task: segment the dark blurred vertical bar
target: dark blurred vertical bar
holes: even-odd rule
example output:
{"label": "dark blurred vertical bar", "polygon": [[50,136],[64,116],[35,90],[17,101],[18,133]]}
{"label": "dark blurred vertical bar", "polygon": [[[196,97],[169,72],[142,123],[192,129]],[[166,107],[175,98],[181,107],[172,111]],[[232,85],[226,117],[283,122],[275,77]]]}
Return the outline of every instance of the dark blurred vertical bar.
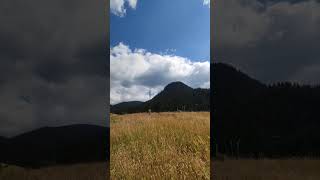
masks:
{"label": "dark blurred vertical bar", "polygon": [[109,179],[109,111],[110,92],[109,15],[110,0],[34,0],[30,1],[4,0],[0,2],[0,180],[13,179],[62,179],[76,180],[97,179]]}
{"label": "dark blurred vertical bar", "polygon": [[[106,26],[106,45],[107,53],[106,57],[107,61],[107,83],[106,88],[107,86],[106,94],[107,98],[106,102],[107,110],[107,120],[108,124],[107,127],[110,127],[110,18],[109,20],[110,12],[110,0],[104,0],[105,4],[105,8]],[[107,171],[107,178],[105,179],[110,179],[110,128],[109,131],[107,133]]]}
{"label": "dark blurred vertical bar", "polygon": [[214,21],[214,4],[216,1],[211,0],[210,3],[210,179],[214,179],[215,178],[214,174],[215,174],[213,159],[214,158],[216,154],[214,153],[215,151],[215,140],[214,142],[215,137],[214,128],[215,128],[213,124],[214,124],[214,112],[215,114],[214,107],[214,82],[212,82],[213,78],[213,67],[214,59],[213,61],[214,53],[213,51],[214,47]]}

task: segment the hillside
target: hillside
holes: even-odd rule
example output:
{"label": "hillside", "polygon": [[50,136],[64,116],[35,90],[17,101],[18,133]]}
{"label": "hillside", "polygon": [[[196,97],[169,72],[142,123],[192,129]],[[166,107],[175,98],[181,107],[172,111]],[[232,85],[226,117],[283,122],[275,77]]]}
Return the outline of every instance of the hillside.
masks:
{"label": "hillside", "polygon": [[174,111],[180,110],[189,111],[210,111],[210,102],[209,104],[210,96],[210,89],[202,89],[200,88],[194,89],[188,86],[181,82],[172,82],[165,87],[162,91],[150,100],[145,102],[127,102],[118,104],[111,107],[111,112],[119,114],[139,112],[146,112],[150,109],[155,112]]}
{"label": "hillside", "polygon": [[144,102],[138,101],[131,101],[129,102],[124,102],[114,105],[110,105],[110,110],[112,113],[116,113],[118,114],[124,112],[130,112],[131,109],[134,109],[140,106]]}
{"label": "hillside", "polygon": [[30,168],[26,167],[26,168],[13,165],[8,165],[10,166],[0,169],[0,179],[3,180],[104,180],[108,179],[109,175],[109,164],[106,162],[96,162],[94,163],[84,163],[68,165],[63,165],[46,167],[38,168]]}
{"label": "hillside", "polygon": [[211,130],[212,136],[211,143],[217,143],[219,152],[233,156],[237,155],[242,156],[252,156],[256,157],[261,156],[273,157],[296,156],[320,156],[320,134],[318,130],[320,127],[320,115],[317,108],[320,103],[320,87],[304,86],[287,82],[279,83],[272,85],[266,85],[252,78],[237,70],[229,65],[221,64],[211,64],[212,71],[211,78],[213,81],[213,89],[214,93],[211,100],[213,107]]}
{"label": "hillside", "polygon": [[69,125],[71,126],[53,127],[46,127],[22,134],[18,136],[10,138],[6,140],[6,145],[1,144],[2,154],[0,161],[5,163],[28,167],[36,167],[59,164],[82,163],[90,162],[105,161],[108,157],[109,132],[109,128],[92,125]]}

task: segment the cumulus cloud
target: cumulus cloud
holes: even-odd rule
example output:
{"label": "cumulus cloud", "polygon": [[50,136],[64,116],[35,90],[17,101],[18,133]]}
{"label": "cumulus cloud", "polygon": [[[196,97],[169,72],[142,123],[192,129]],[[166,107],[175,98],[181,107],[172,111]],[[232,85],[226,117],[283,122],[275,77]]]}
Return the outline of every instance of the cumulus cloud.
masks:
{"label": "cumulus cloud", "polygon": [[203,5],[206,5],[210,7],[210,0],[203,0]]}
{"label": "cumulus cloud", "polygon": [[158,93],[168,84],[175,81],[181,81],[194,88],[200,87],[205,88],[209,88],[210,84],[210,63],[207,61],[201,62],[192,61],[186,58],[174,55],[164,54],[158,54],[149,52],[143,49],[132,49],[127,45],[120,43],[110,49],[110,77],[111,85],[110,94],[111,104],[127,101],[137,100],[141,101],[145,101],[149,99],[149,92],[151,89],[152,97]]}
{"label": "cumulus cloud", "polygon": [[110,8],[112,13],[116,15],[121,17],[125,16],[126,12],[126,6],[131,7],[129,8],[135,9],[137,4],[137,0],[110,0]]}
{"label": "cumulus cloud", "polygon": [[216,1],[213,10],[213,43],[214,61],[225,62],[233,65],[255,78],[264,82],[269,83],[280,81],[297,81],[303,83],[318,83],[320,79],[318,68],[309,68],[312,67],[319,67],[320,63],[320,53],[318,50],[318,43],[320,39],[320,33],[317,31],[320,27],[320,5],[318,1],[312,0],[304,0],[292,2],[287,0],[229,0],[227,1]]}

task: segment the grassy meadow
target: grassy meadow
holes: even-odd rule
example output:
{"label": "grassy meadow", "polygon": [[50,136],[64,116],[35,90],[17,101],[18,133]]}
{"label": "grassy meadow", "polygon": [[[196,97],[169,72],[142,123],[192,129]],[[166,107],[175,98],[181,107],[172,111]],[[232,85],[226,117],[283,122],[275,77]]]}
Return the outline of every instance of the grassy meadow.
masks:
{"label": "grassy meadow", "polygon": [[109,178],[108,163],[94,163],[82,164],[54,166],[36,169],[28,169],[20,167],[10,165],[7,167],[0,168],[0,179],[3,180],[105,180]]}
{"label": "grassy meadow", "polygon": [[240,160],[226,158],[224,161],[213,161],[211,166],[212,174],[213,179],[218,180],[320,180],[320,159],[303,158],[281,159],[260,159],[256,160],[252,159],[238,159]]}
{"label": "grassy meadow", "polygon": [[111,115],[110,128],[110,171],[111,179],[210,179],[210,112],[164,112],[162,113],[142,113],[122,115]]}

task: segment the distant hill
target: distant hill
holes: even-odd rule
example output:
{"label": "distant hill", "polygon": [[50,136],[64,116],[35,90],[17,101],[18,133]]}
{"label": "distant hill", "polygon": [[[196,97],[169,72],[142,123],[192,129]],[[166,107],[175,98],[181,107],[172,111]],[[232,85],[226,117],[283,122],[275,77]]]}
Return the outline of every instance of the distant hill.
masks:
{"label": "distant hill", "polygon": [[6,153],[5,148],[7,145],[7,138],[1,137],[0,138],[0,159],[3,159],[5,156],[5,151]]}
{"label": "distant hill", "polygon": [[20,135],[15,137],[6,139],[4,144],[0,144],[1,151],[0,162],[28,167],[36,167],[59,164],[81,163],[85,162],[104,161],[108,159],[109,135],[109,128],[92,125],[69,125],[71,126],[53,127],[46,127],[26,133]]}
{"label": "distant hill", "polygon": [[320,102],[320,90],[319,86],[306,86],[285,82],[268,85],[262,83],[237,70],[229,65],[219,63],[215,63],[211,65],[211,76],[213,89],[213,93],[211,101],[213,107],[212,112],[211,135],[212,133],[211,144],[218,144],[218,152],[233,156],[239,153],[240,156],[250,156],[259,157],[257,155],[271,157],[298,156],[320,156],[320,114],[318,109]]}
{"label": "distant hill", "polygon": [[0,137],[0,144],[5,143],[7,140],[8,139],[4,137]]}
{"label": "distant hill", "polygon": [[228,92],[229,94],[231,90],[232,92],[236,93],[245,94],[249,94],[253,93],[257,90],[265,88],[267,86],[262,83],[250,77],[244,73],[239,70],[236,69],[230,65],[221,63],[213,63],[215,64],[211,64],[211,79],[213,83],[212,86],[213,86],[215,91],[224,92]]}
{"label": "distant hill", "polygon": [[129,102],[123,102],[115,105],[111,105],[110,107],[110,111],[117,114],[126,112],[130,112],[131,109],[134,109],[138,107],[144,103],[140,101],[131,101]]}
{"label": "distant hill", "polygon": [[187,111],[210,111],[210,89],[202,89],[200,88],[194,89],[188,86],[181,82],[172,82],[165,87],[163,91],[162,91],[150,100],[145,102],[128,102],[122,103],[112,106],[111,111],[112,113],[116,113],[120,114],[125,113],[145,112],[149,109],[155,112],[172,111],[182,110]]}

